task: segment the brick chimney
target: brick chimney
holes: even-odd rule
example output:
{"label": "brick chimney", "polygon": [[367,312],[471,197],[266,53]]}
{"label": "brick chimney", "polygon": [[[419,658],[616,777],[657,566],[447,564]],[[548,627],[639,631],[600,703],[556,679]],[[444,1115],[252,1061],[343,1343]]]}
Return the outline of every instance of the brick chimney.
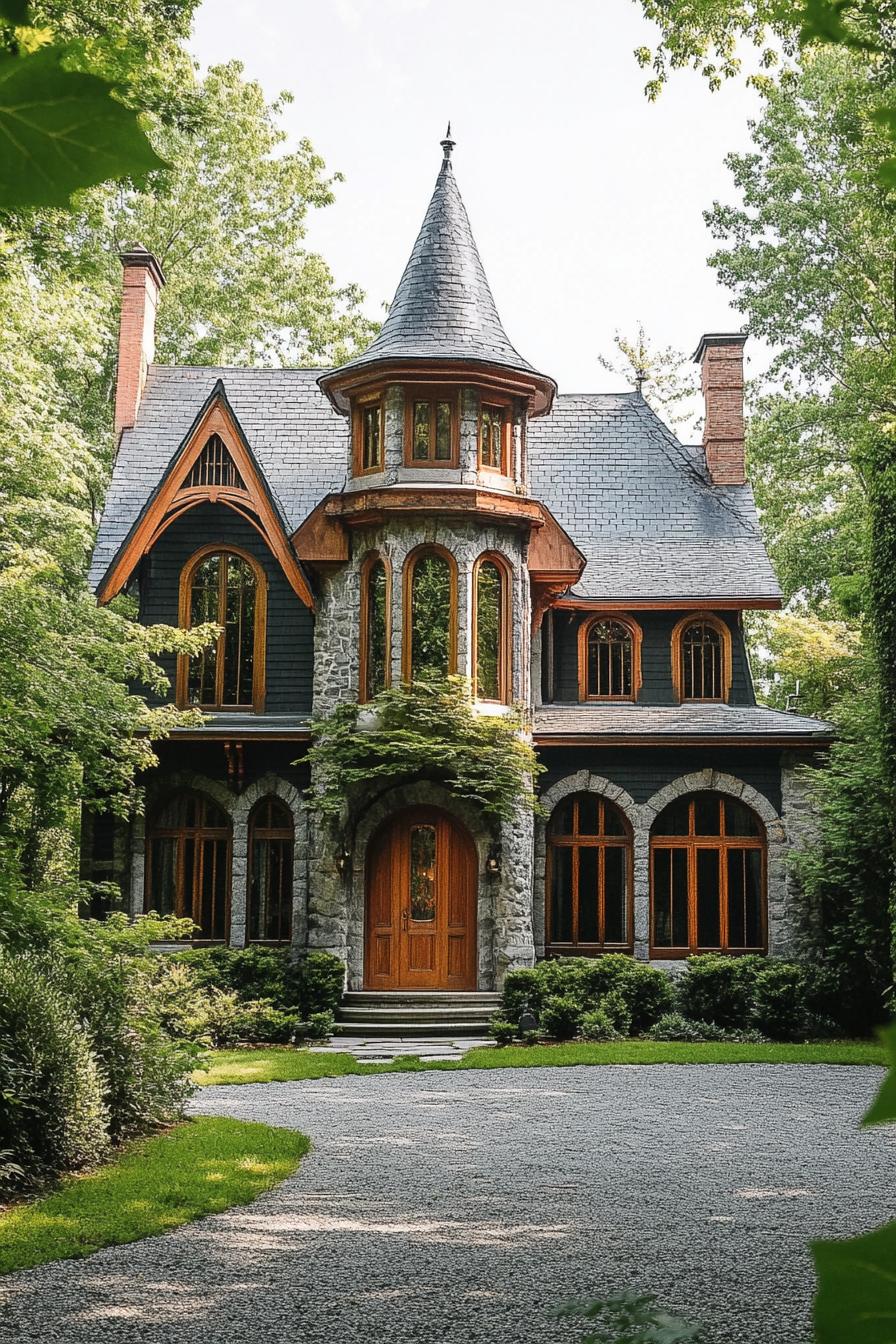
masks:
{"label": "brick chimney", "polygon": [[701,384],[705,402],[705,418],[703,442],[708,470],[713,483],[721,485],[743,484],[745,480],[745,445],[743,352],[746,336],[742,333],[710,333],[702,335],[693,359],[701,368]]}
{"label": "brick chimney", "polygon": [[156,309],[160,290],[165,281],[161,268],[155,257],[139,244],[133,244],[119,255],[124,271],[119,334],[114,424],[116,439],[122,431],[134,425],[145,385],[148,366],[154,359]]}

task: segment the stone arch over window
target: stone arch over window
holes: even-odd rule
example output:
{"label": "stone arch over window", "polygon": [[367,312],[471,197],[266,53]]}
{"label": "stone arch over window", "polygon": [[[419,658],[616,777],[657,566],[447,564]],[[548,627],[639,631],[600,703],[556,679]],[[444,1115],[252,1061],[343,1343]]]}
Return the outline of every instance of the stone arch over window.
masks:
{"label": "stone arch over window", "polygon": [[147,835],[145,874],[144,909],[191,919],[196,928],[194,942],[225,942],[229,937],[232,851],[232,825],[227,810],[209,794],[193,788],[182,788],[169,793],[153,810]]}
{"label": "stone arch over window", "polygon": [[489,551],[482,554],[474,562],[472,580],[473,605],[472,630],[473,692],[476,699],[509,704],[512,688],[512,647],[511,640],[512,618],[512,588],[510,568],[505,558],[496,552]]}
{"label": "stone arch over window", "polygon": [[402,643],[403,679],[409,682],[428,674],[442,677],[455,673],[457,663],[457,565],[453,556],[443,546],[423,545],[413,550],[405,561],[403,591],[403,639]]}
{"label": "stone arch over window", "polygon": [[359,700],[364,701],[372,699],[391,683],[391,620],[392,572],[389,557],[377,551],[369,553],[363,560],[360,571],[360,644],[359,667]]}
{"label": "stone arch over window", "polygon": [[618,805],[590,789],[568,795],[555,805],[547,825],[546,920],[546,950],[551,954],[587,955],[605,951],[631,951],[633,939],[633,828]]}
{"label": "stone arch over window", "polygon": [[732,643],[730,630],[726,623],[714,615],[703,613],[696,613],[684,617],[673,629],[671,640],[672,669],[674,690],[679,701],[727,701],[730,693],[732,677]]}
{"label": "stone arch over window", "polygon": [[541,815],[535,817],[533,892],[533,932],[537,955],[544,955],[546,943],[546,922],[548,843],[548,819],[563,800],[580,793],[596,794],[616,807],[625,819],[633,840],[633,856],[630,874],[633,900],[630,926],[635,945],[646,940],[646,856],[640,854],[641,809],[628,792],[607,778],[583,769],[559,780],[540,795]]}
{"label": "stone arch over window", "polygon": [[288,811],[293,829],[291,888],[292,892],[291,934],[290,940],[293,947],[303,947],[307,940],[307,908],[309,833],[308,816],[298,787],[270,772],[255,780],[233,802],[233,881],[231,923],[231,946],[245,945],[249,935],[249,910],[252,858],[250,838],[251,820],[256,808],[266,798],[276,799]]}
{"label": "stone arch over window", "polygon": [[179,655],[177,669],[177,703],[182,707],[192,706],[209,710],[252,710],[260,713],[264,710],[267,583],[261,564],[247,552],[231,545],[212,544],[197,551],[184,566],[180,577],[179,620],[182,629],[210,622],[223,628],[214,643],[194,657]]}
{"label": "stone arch over window", "polygon": [[290,942],[292,929],[294,830],[293,816],[285,803],[275,795],[267,794],[255,804],[248,819],[248,871],[246,917],[246,942],[282,944]]}
{"label": "stone arch over window", "polygon": [[582,622],[578,634],[579,700],[636,700],[641,686],[641,651],[642,633],[640,625],[630,617],[603,613]]}

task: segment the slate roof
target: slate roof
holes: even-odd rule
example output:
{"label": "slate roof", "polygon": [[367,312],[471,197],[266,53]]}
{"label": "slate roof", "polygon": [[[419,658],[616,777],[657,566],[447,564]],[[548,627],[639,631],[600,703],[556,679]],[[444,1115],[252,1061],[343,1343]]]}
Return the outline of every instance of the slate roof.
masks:
{"label": "slate roof", "polygon": [[[592,599],[778,597],[779,589],[761,541],[750,487],[711,487],[698,449],[683,447],[636,393],[557,397],[551,413],[530,423],[528,434],[531,491],[547,505],[589,561],[575,594]],[[265,475],[288,532],[293,532],[326,494],[343,488],[350,458],[348,422],[334,411],[317,386],[319,369],[173,367],[152,365],[135,427],[123,433],[100,526],[89,577],[96,588],[162,477],[218,378]]]}
{"label": "slate roof", "polygon": [[544,501],[589,561],[574,594],[591,599],[779,598],[780,590],[762,541],[751,486],[714,486],[709,482],[701,449],[682,445],[637,392],[625,394],[560,395],[550,415],[531,421],[527,430],[531,494]]}
{"label": "slate roof", "polygon": [[568,736],[627,738],[642,737],[696,737],[709,739],[729,736],[766,738],[786,745],[788,739],[816,739],[823,744],[834,736],[834,727],[825,721],[756,705],[738,706],[719,703],[658,706],[627,704],[551,705],[536,709],[534,729],[536,739]]}
{"label": "slate roof", "polygon": [[385,359],[417,360],[434,359],[476,360],[533,373],[537,372],[515,349],[503,329],[457,184],[450,157],[450,149],[446,151],[426,215],[383,326],[371,345],[359,356],[338,369],[339,373]]}
{"label": "slate roof", "polygon": [[92,587],[97,587],[218,380],[222,379],[228,400],[263,471],[287,530],[291,533],[325,495],[343,487],[349,462],[349,431],[347,421],[334,411],[317,386],[320,369],[215,368],[151,365],[135,428],[123,432],[103,513],[89,575]]}

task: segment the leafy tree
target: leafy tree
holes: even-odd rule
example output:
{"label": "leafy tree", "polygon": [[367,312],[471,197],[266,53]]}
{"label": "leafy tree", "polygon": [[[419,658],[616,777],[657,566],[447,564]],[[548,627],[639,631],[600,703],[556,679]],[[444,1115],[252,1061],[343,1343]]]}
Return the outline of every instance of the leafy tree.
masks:
{"label": "leafy tree", "polygon": [[797,607],[773,614],[753,616],[750,623],[751,651],[754,667],[766,701],[777,708],[786,709],[791,696],[798,696],[798,712],[828,717],[846,700],[860,691],[867,693],[867,668],[861,658],[862,643],[859,632],[844,621],[824,619],[811,610]]}
{"label": "leafy tree", "polygon": [[696,367],[687,355],[670,347],[661,348],[651,342],[645,331],[643,324],[639,323],[633,337],[617,331],[613,339],[619,357],[598,356],[598,362],[605,370],[616,376],[633,382],[651,406],[672,427],[692,420],[690,406],[697,394],[699,385]]}

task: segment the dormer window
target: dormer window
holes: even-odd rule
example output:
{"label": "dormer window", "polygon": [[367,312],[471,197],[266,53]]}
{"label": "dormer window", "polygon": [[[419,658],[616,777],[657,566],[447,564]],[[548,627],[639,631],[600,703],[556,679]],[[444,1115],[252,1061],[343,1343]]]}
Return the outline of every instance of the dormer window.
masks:
{"label": "dormer window", "polygon": [[631,618],[600,615],[583,622],[579,629],[579,700],[636,700],[641,681],[640,656],[641,630]]}
{"label": "dormer window", "polygon": [[483,403],[480,410],[479,433],[479,465],[481,469],[507,474],[507,441],[510,422],[508,408],[502,405]]}
{"label": "dormer window", "polygon": [[672,640],[673,676],[679,701],[726,701],[731,687],[732,666],[731,653],[731,635],[727,625],[715,616],[694,615],[685,618],[674,628]]}
{"label": "dormer window", "polygon": [[360,401],[356,406],[354,413],[354,466],[356,475],[377,472],[383,470],[383,443],[384,439],[383,418],[383,405],[380,397]]}
{"label": "dormer window", "polygon": [[405,463],[409,467],[444,466],[457,466],[457,402],[455,394],[433,394],[409,389],[406,394]]}

